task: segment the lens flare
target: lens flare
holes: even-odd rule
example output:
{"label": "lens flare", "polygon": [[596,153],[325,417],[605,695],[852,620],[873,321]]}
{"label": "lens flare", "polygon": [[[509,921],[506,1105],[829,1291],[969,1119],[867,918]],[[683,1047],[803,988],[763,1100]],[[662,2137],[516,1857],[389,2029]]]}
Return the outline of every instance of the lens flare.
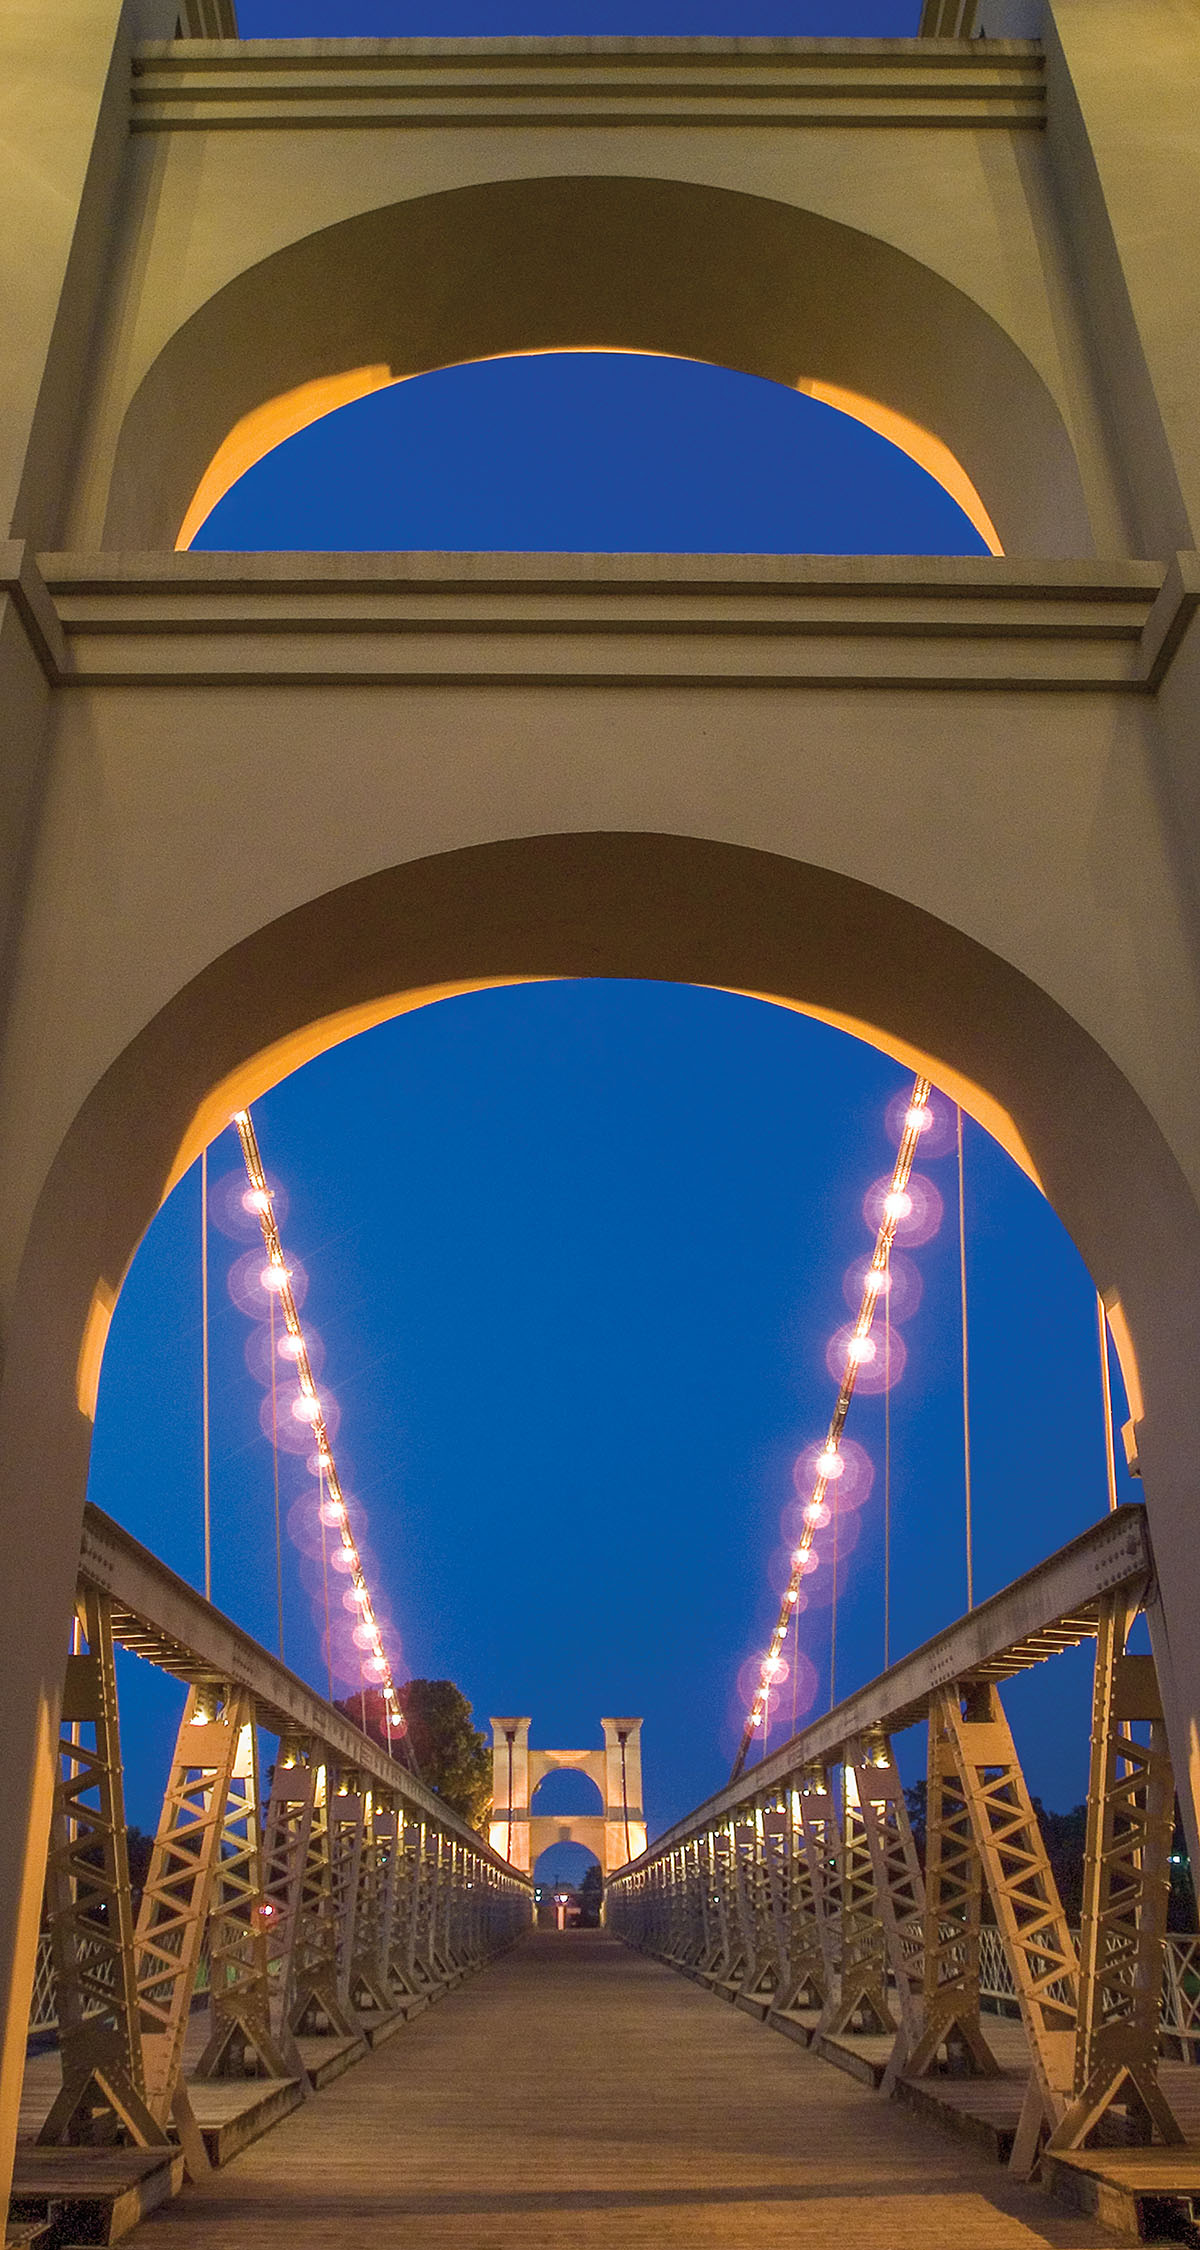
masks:
{"label": "lens flare", "polygon": [[[920,1305],[924,1286],[919,1267],[902,1251],[893,1247],[884,1281],[887,1286],[877,1291],[877,1313],[874,1333],[878,1334],[885,1314],[892,1325],[910,1318]],[[857,1314],[871,1269],[871,1255],[867,1254],[852,1262],[846,1270],[843,1283],[844,1299],[851,1311]]]}
{"label": "lens flare", "polygon": [[[270,1298],[261,1283],[265,1262],[261,1241],[257,1248],[248,1251],[235,1261],[229,1272],[227,1285],[231,1299],[241,1312],[256,1322],[268,1323],[270,1311]],[[308,1277],[300,1262],[290,1257],[287,1262],[293,1299],[298,1310],[303,1304],[307,1293]]]}
{"label": "lens flare", "polygon": [[[216,1181],[210,1176],[208,1191],[208,1213],[211,1223],[228,1238],[237,1242],[262,1244],[258,1208],[247,1201],[249,1195],[265,1192],[248,1187],[245,1170],[224,1174]],[[287,1216],[288,1200],[282,1185],[271,1174],[266,1177],[266,1191],[277,1225],[282,1225]]]}
{"label": "lens flare", "polygon": [[[890,1341],[890,1351],[885,1352],[883,1338],[857,1339],[852,1324],[846,1324],[831,1338],[826,1355],[826,1364],[833,1379],[840,1384],[849,1363],[854,1365],[856,1376],[855,1388],[858,1395],[876,1395],[895,1385],[903,1374],[908,1354],[901,1335],[893,1332]],[[861,1355],[861,1347],[866,1342],[870,1347],[869,1355]]]}
{"label": "lens flare", "polygon": [[[874,1479],[874,1466],[865,1448],[856,1440],[843,1436],[837,1452],[842,1464],[842,1474],[837,1483],[837,1500],[840,1511],[861,1506],[869,1496]],[[798,1499],[805,1503],[811,1498],[818,1476],[823,1473],[820,1468],[825,1448],[813,1444],[798,1455],[793,1467],[793,1484]]]}
{"label": "lens flare", "polygon": [[889,1139],[898,1147],[904,1135],[910,1115],[923,1108],[929,1121],[918,1127],[918,1148],[922,1163],[948,1154],[956,1146],[956,1106],[937,1090],[931,1091],[923,1104],[914,1105],[910,1088],[896,1094],[888,1104],[885,1114],[885,1124]]}
{"label": "lens flare", "polygon": [[[942,1224],[943,1199],[935,1183],[924,1174],[915,1171],[910,1174],[904,1196],[909,1208],[896,1216],[895,1241],[904,1246],[916,1246],[930,1240]],[[886,1207],[893,1199],[889,1177],[876,1180],[868,1191],[863,1204],[864,1219],[875,1233],[886,1216],[891,1216]]]}

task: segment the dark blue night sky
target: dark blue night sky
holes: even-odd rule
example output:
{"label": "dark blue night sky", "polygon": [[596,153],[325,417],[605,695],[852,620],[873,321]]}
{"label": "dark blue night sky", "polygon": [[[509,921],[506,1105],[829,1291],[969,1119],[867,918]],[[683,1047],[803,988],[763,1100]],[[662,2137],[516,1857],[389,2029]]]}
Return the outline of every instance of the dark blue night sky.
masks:
{"label": "dark blue night sky", "polygon": [[916,35],[921,11],[920,0],[812,0],[473,0],[336,0],[237,0],[239,29],[245,38],[321,36],[422,37],[495,36],[740,36],[896,37]]}
{"label": "dark blue night sky", "polygon": [[[284,1241],[309,1276],[305,1316],[322,1338],[343,1480],[366,1509],[375,1570],[412,1672],[458,1679],[478,1713],[531,1711],[538,1743],[591,1745],[602,1712],[641,1712],[652,1832],[722,1783],[741,1728],[738,1672],[770,1636],[794,1456],[824,1432],[835,1391],[825,1347],[847,1314],[843,1277],[870,1244],[862,1197],[893,1160],[883,1114],[909,1077],[887,1058],[828,1028],[762,1003],[690,988],[594,980],[477,994],[409,1014],[314,1063],[256,1105],[263,1159],[288,1194]],[[686,363],[595,354],[509,360],[422,377],[344,409],[258,465],[209,518],[198,547],[978,552],[979,539],[937,486],[869,432],[775,384]],[[969,1120],[966,1157],[977,1595],[992,1591],[1097,1517],[1106,1505],[1094,1291],[1078,1257],[1043,1198]],[[201,1572],[199,1190],[193,1171],[152,1226],[121,1296],[104,1366],[91,1495],[196,1582]],[[948,1213],[939,1234],[910,1254],[924,1297],[903,1329],[908,1367],[893,1393],[893,1656],[959,1614],[966,1594],[954,1156],[928,1160]],[[243,33],[698,32],[874,34],[915,30],[914,7],[703,6],[417,7],[239,0]],[[242,1246],[212,1230],[214,1599],[273,1645],[272,1459],[245,1354],[250,1325],[224,1285]],[[878,1472],[840,1576],[838,1691],[877,1671],[883,1654],[883,1404],[856,1400],[850,1425]],[[1007,1696],[1035,1792],[1064,1807],[1084,1791],[1088,1688],[1082,1655],[1014,1684]],[[130,1658],[123,1663],[130,1817],[153,1824],[178,1708],[178,1691]],[[296,1553],[287,1547],[287,1659],[321,1687],[324,1668]],[[829,1695],[830,1607],[820,1586],[801,1624],[821,1707]],[[210,1152],[215,1196],[240,1159],[230,1132]],[[308,1482],[302,1458],[283,1456],[284,1507]]]}

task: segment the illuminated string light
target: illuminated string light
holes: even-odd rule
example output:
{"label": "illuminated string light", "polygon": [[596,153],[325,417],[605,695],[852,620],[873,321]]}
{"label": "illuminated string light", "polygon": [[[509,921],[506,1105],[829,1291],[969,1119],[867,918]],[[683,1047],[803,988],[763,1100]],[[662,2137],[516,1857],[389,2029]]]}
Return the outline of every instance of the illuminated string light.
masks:
{"label": "illuminated string light", "polygon": [[889,1263],[897,1226],[913,1212],[908,1185],[921,1136],[935,1120],[929,1105],[932,1083],[919,1075],[913,1084],[894,1168],[884,1198],[873,1255],[865,1275],[859,1311],[846,1345],[845,1365],[825,1443],[815,1465],[815,1481],[803,1514],[803,1528],[791,1561],[791,1571],[772,1638],[760,1666],[759,1683],[748,1712],[731,1779],[741,1776],[751,1743],[764,1724],[777,1671],[803,1579],[817,1569],[820,1560],[814,1549],[815,1532],[829,1519],[825,1493],[846,1467],[839,1449],[859,1370],[875,1359],[877,1349],[871,1334],[876,1313],[890,1282]]}
{"label": "illuminated string light", "polygon": [[295,1366],[299,1395],[291,1404],[294,1417],[311,1426],[324,1491],[319,1510],[321,1522],[338,1535],[329,1558],[331,1568],[350,1579],[346,1591],[361,1619],[352,1634],[356,1647],[367,1652],[362,1672],[382,1689],[387,1736],[407,1734],[407,1721],[398,1701],[394,1680],[335,1466],[329,1435],[291,1287],[291,1275],[284,1255],[251,1116],[245,1109],[234,1116],[249,1185],[242,1203],[258,1217],[268,1261],[260,1276],[264,1289],[275,1298],[286,1329],[279,1349]]}

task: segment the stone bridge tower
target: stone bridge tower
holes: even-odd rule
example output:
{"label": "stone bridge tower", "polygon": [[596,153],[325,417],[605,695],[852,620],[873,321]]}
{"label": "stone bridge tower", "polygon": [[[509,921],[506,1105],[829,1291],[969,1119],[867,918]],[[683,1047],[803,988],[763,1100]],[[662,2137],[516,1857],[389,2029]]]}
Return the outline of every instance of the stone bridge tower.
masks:
{"label": "stone bridge tower", "polygon": [[[603,1748],[592,1750],[530,1750],[530,1717],[493,1717],[494,1792],[490,1839],[494,1849],[530,1874],[542,1852],[555,1842],[578,1842],[596,1854],[604,1877],[646,1849],[647,1833],[642,1801],[640,1717],[602,1718]],[[581,1771],[594,1781],[602,1796],[603,1812],[592,1815],[535,1815],[530,1802],[540,1783],[551,1771]]]}

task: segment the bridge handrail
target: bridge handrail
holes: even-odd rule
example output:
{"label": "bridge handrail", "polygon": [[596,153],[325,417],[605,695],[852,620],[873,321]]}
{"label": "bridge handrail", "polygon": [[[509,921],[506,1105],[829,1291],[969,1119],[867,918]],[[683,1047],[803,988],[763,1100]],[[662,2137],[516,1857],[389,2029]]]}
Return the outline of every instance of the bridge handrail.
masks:
{"label": "bridge handrail", "polygon": [[847,1745],[864,1737],[901,1731],[924,1717],[933,1694],[957,1681],[1002,1680],[1096,1634],[1095,1603],[1118,1587],[1145,1588],[1152,1577],[1153,1565],[1144,1507],[1129,1502],[1116,1509],[1029,1572],[958,1620],[790,1739],[655,1840],[646,1852],[616,1871],[609,1881],[617,1884],[696,1836],[724,1823],[765,1794],[785,1787],[802,1770],[836,1762]]}
{"label": "bridge handrail", "polygon": [[108,1516],[89,1502],[84,1511],[79,1574],[112,1598],[114,1639],[190,1685],[241,1686],[252,1693],[260,1724],[281,1735],[306,1737],[321,1744],[341,1766],[359,1771],[396,1795],[410,1811],[470,1848],[479,1859],[531,1890],[532,1884],[463,1819],[376,1743]]}

